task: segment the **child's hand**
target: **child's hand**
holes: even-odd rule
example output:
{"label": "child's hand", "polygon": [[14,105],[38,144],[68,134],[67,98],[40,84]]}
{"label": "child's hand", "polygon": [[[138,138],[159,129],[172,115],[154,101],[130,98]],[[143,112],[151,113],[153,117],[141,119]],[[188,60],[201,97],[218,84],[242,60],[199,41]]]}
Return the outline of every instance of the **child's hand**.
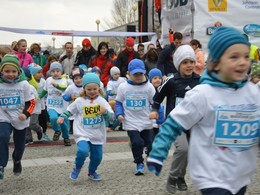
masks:
{"label": "child's hand", "polygon": [[76,98],[72,93],[71,95],[71,99],[74,101]]}
{"label": "child's hand", "polygon": [[60,117],[59,117],[56,122],[58,124],[62,124],[64,122],[64,118]]}
{"label": "child's hand", "polygon": [[20,114],[19,117],[19,119],[23,121],[27,119],[27,118],[25,114]]}
{"label": "child's hand", "polygon": [[156,111],[152,111],[149,115],[149,119],[151,120],[154,119],[158,119],[158,113]]}
{"label": "child's hand", "polygon": [[51,83],[55,88],[57,84],[55,82],[51,82]]}
{"label": "child's hand", "polygon": [[118,116],[118,121],[121,122],[124,120],[124,117],[121,115]]}
{"label": "child's hand", "polygon": [[106,108],[101,106],[101,113],[102,115],[106,113],[107,111],[107,109]]}
{"label": "child's hand", "polygon": [[41,99],[37,97],[37,98],[34,99],[36,104],[37,103],[41,100]]}

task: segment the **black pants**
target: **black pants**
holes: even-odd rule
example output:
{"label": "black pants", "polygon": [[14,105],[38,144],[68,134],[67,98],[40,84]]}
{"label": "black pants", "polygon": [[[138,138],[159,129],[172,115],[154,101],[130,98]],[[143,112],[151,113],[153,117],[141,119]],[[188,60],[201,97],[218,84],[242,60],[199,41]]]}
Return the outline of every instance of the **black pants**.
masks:
{"label": "black pants", "polygon": [[153,137],[153,131],[151,130],[144,130],[140,132],[136,130],[131,130],[133,131],[127,131],[127,133],[130,139],[131,143],[131,148],[134,159],[134,161],[136,164],[143,163],[143,159],[144,161],[142,154],[143,156],[144,147],[147,147],[147,156],[151,150],[151,149]]}
{"label": "black pants", "polygon": [[[202,195],[233,195],[231,192],[225,189],[219,188],[209,188],[205,189],[202,189],[201,191]],[[239,190],[240,191],[235,194],[234,195],[245,195],[245,191],[246,193],[247,186],[245,186]]]}
{"label": "black pants", "polygon": [[43,129],[43,133],[46,133],[47,129],[48,117],[49,119],[48,114],[48,113],[46,109],[45,109],[43,110],[42,110],[40,115],[39,116],[39,124],[42,128]]}

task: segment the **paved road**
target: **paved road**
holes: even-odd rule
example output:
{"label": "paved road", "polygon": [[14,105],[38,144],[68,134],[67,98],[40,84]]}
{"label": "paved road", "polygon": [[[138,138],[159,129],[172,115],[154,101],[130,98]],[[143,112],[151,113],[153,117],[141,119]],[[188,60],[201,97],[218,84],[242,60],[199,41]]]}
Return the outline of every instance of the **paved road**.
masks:
{"label": "paved road", "polygon": [[[73,163],[75,155],[76,146],[66,147],[59,142],[53,143],[38,143],[27,147],[22,161],[23,167],[23,171],[22,175],[17,177],[12,174],[12,161],[9,162],[5,172],[5,179],[0,182],[0,195],[68,195],[72,194],[83,195],[87,194],[92,195],[131,195],[162,195],[167,194],[165,191],[165,185],[171,160],[172,150],[164,166],[162,173],[160,177],[156,177],[152,174],[146,171],[144,176],[134,176],[135,165],[127,142],[126,132],[108,132],[108,142],[104,147],[104,159],[98,170],[104,180],[97,182],[92,181],[87,178],[87,162],[77,181],[71,181],[68,176],[73,167]],[[253,183],[249,187],[247,195],[256,195],[260,194],[260,188],[259,184],[260,178],[260,163],[258,163],[258,171],[254,176]],[[190,189],[186,192],[178,192],[177,195],[200,195],[192,185],[187,173],[187,182]],[[12,145],[9,149],[12,150]],[[49,131],[51,135],[53,133]]]}

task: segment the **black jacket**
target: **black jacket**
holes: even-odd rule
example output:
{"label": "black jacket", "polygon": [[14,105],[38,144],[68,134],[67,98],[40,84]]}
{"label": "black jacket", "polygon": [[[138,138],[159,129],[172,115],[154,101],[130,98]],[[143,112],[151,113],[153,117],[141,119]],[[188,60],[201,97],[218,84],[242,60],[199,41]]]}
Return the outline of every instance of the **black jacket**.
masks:
{"label": "black jacket", "polygon": [[97,51],[92,47],[91,46],[90,50],[87,51],[83,50],[83,49],[78,52],[76,57],[74,65],[77,66],[82,65],[80,64],[85,64],[87,67],[92,56],[96,55]]}
{"label": "black jacket", "polygon": [[156,93],[153,99],[154,101],[153,105],[152,106],[153,110],[158,110],[161,104],[165,97],[167,97],[166,110],[166,116],[175,108],[176,100],[176,98],[184,98],[186,92],[193,88],[194,87],[199,84],[199,82],[200,76],[194,73],[193,73],[191,77],[187,78],[183,77],[178,72],[173,75],[169,77],[164,81],[162,85],[157,88]]}
{"label": "black jacket", "polygon": [[[126,76],[128,69],[128,55],[125,51],[121,51],[123,52],[120,52],[115,62],[115,67],[116,65],[119,69],[121,73],[120,77],[121,76],[122,77],[126,77]],[[135,51],[133,58],[134,59],[140,59],[140,58],[139,54]]]}

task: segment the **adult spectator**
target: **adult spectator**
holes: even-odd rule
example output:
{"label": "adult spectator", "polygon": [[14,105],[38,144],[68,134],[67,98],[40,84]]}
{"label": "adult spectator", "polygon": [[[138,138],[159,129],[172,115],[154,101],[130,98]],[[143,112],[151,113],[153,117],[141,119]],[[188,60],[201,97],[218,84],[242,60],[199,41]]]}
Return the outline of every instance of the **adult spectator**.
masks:
{"label": "adult spectator", "polygon": [[98,67],[101,71],[100,79],[102,83],[103,82],[105,88],[109,80],[110,76],[110,70],[114,65],[111,58],[110,59],[108,49],[108,44],[105,42],[100,42],[98,46],[98,50],[96,55],[91,58],[89,65],[89,67]]}
{"label": "adult spectator", "polygon": [[137,47],[137,51],[141,59],[144,59],[145,55],[145,48],[144,44],[140,43],[139,43]]}
{"label": "adult spectator", "polygon": [[168,45],[161,51],[158,59],[157,64],[158,69],[160,69],[164,76],[164,77],[167,76],[172,75],[172,74],[177,72],[177,71],[174,65],[173,66],[172,56],[178,46],[180,46],[182,43],[183,36],[182,33],[178,32],[175,32],[173,38],[173,42]]}
{"label": "adult spectator", "polygon": [[61,55],[59,59],[59,60],[62,65],[63,70],[65,74],[70,75],[72,70],[72,68],[74,65],[74,64],[76,57],[76,52],[73,51],[73,44],[70,42],[66,42],[65,45],[65,50]]}
{"label": "adult spectator", "polygon": [[203,75],[202,74],[204,70],[205,62],[205,55],[203,49],[202,51],[202,46],[200,42],[200,41],[196,40],[198,39],[194,39],[190,41],[190,45],[193,49],[195,53],[196,57],[196,62],[194,72],[199,75]]}
{"label": "adult spectator", "polygon": [[35,63],[41,66],[42,67],[46,64],[46,60],[47,61],[45,56],[41,54],[40,55],[41,48],[39,44],[37,43],[33,43],[30,48],[30,52],[33,58],[34,63]]}
{"label": "adult spectator", "polygon": [[96,55],[97,51],[93,48],[89,39],[85,38],[84,40],[83,38],[82,44],[82,48],[77,54],[75,62],[75,66],[80,66],[78,65],[84,64],[88,66],[90,60],[92,56]]}
{"label": "adult spectator", "polygon": [[29,64],[33,63],[33,59],[31,55],[30,54],[26,52],[27,46],[27,41],[24,39],[20,39],[17,43],[17,51],[14,50],[13,52],[18,56],[20,66],[23,68],[27,68]]}
{"label": "adult spectator", "polygon": [[139,54],[135,51],[134,50],[133,45],[134,47],[134,39],[132,37],[128,37],[125,42],[125,44],[126,48],[121,52],[119,54],[117,58],[116,63],[115,65],[120,69],[121,75],[119,76],[123,77],[127,77],[126,76],[128,69],[128,64],[131,60],[136,58],[139,59],[141,59],[140,58]]}
{"label": "adult spectator", "polygon": [[156,49],[154,48],[152,48],[148,50],[145,56],[144,63],[145,61],[145,65],[146,71],[148,74],[150,70],[157,67],[157,63],[159,54],[158,53]]}

